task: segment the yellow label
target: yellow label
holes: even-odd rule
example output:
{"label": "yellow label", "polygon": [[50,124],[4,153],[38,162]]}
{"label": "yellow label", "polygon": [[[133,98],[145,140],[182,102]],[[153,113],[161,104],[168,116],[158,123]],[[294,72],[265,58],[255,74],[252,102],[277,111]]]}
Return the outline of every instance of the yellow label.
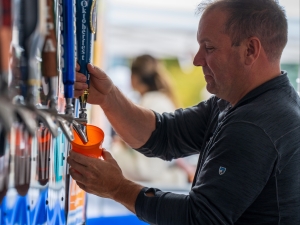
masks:
{"label": "yellow label", "polygon": [[90,28],[92,33],[95,34],[96,32],[97,13],[96,4],[96,0],[93,0],[91,7],[90,16]]}

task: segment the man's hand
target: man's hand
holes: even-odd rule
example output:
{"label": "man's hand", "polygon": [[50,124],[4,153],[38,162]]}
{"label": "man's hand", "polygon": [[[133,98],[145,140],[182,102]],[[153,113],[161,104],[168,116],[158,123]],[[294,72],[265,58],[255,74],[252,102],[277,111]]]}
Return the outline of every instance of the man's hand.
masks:
{"label": "man's hand", "polygon": [[[106,99],[109,93],[113,90],[114,86],[113,83],[109,77],[100,69],[88,63],[87,67],[90,74],[90,85],[89,90],[88,103],[92,104],[96,104],[100,105],[105,102]],[[77,97],[81,96],[83,93],[88,87],[87,83],[86,85],[86,80],[87,80],[86,76],[78,72],[80,69],[80,67],[78,63],[76,66],[76,81],[74,86],[75,90],[74,94],[76,98]]]}
{"label": "man's hand", "polygon": [[135,214],[135,202],[138,194],[143,187],[130,181],[125,179],[120,168],[117,163],[109,152],[104,149],[102,155],[103,159],[91,158],[75,152],[71,150],[67,161],[70,165],[70,174],[76,182],[80,188],[87,192],[101,197],[108,198],[112,199],[122,204]]}

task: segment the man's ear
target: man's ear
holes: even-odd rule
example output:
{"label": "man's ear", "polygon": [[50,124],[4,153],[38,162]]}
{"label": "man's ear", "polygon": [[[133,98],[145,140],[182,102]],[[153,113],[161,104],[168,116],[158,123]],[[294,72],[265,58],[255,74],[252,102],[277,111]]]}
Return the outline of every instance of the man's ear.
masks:
{"label": "man's ear", "polygon": [[251,37],[246,40],[245,41],[246,46],[245,57],[245,64],[248,65],[252,65],[254,63],[261,53],[261,48],[262,48],[260,40],[256,37]]}

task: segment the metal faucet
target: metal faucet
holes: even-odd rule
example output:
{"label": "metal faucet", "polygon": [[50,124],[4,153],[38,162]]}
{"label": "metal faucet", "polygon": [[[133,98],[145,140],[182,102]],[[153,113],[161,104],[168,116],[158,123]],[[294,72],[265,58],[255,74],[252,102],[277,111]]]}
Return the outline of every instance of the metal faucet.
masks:
{"label": "metal faucet", "polygon": [[64,86],[64,95],[66,102],[65,115],[68,115],[69,117],[73,117],[72,124],[73,129],[77,132],[79,136],[84,143],[88,143],[87,135],[83,128],[84,124],[86,124],[86,117],[80,118],[74,118],[74,107],[73,103],[74,95],[75,69],[75,44],[76,46],[75,37],[75,31],[74,27],[75,23],[75,0],[73,0],[70,2],[65,0],[61,1],[59,7],[63,10],[59,10],[60,14],[60,27],[61,39],[61,54],[60,63],[62,74]]}
{"label": "metal faucet", "polygon": [[80,109],[79,108],[80,113],[79,114],[79,118],[76,119],[80,126],[80,130],[82,130],[77,132],[81,132],[83,133],[79,136],[84,138],[81,138],[84,143],[86,143],[88,142],[87,125],[87,115],[86,110],[87,112],[86,106],[88,94],[88,90],[85,90],[83,95],[79,97]]}
{"label": "metal faucet", "polygon": [[47,96],[48,106],[49,107],[40,105],[37,107],[41,110],[50,114],[55,122],[57,126],[59,126],[69,142],[74,141],[73,132],[71,126],[73,120],[73,116],[58,113],[57,106],[58,80],[58,68],[57,64],[58,52],[58,39],[58,26],[56,26],[59,22],[58,17],[55,18],[55,11],[58,11],[57,5],[54,0],[48,0],[47,3],[47,30],[42,50],[42,61],[41,66],[42,76],[48,81],[49,87],[49,92]]}
{"label": "metal faucet", "polygon": [[81,118],[74,118],[73,122],[72,124],[75,131],[76,131],[80,138],[83,143],[87,143],[88,142],[88,138],[86,128],[86,122],[81,120]]}
{"label": "metal faucet", "polygon": [[[76,33],[77,45],[78,49],[80,49],[77,53],[77,60],[80,67],[80,72],[87,77],[87,83],[89,88],[90,79],[90,75],[87,69],[87,64],[92,62],[93,45],[95,37],[96,29],[97,7],[97,0],[90,0],[86,1],[86,4],[81,4],[81,0],[76,0]],[[87,117],[86,108],[87,100],[89,93],[88,89],[84,91],[83,95],[79,97],[80,108],[79,119],[81,126],[80,126],[82,131],[87,138],[87,131],[86,127],[87,123]],[[85,140],[88,141],[88,139]]]}
{"label": "metal faucet", "polygon": [[14,101],[17,107],[17,111],[27,110],[32,112],[35,116],[36,128],[40,121],[47,127],[55,138],[58,134],[58,127],[54,122],[52,116],[47,112],[36,107],[39,87],[40,87],[40,74],[37,57],[43,45],[46,33],[46,17],[45,13],[46,5],[44,1],[34,0],[26,0],[26,3],[24,0],[20,2],[20,8],[19,6],[20,13],[15,20],[15,25],[18,31],[17,35],[18,39],[18,43],[16,43],[20,52],[19,63],[21,74],[21,95],[15,96]]}
{"label": "metal faucet", "polygon": [[[0,107],[0,119],[1,129],[8,133],[11,128],[14,121],[14,111],[13,107],[9,101],[6,97],[7,93],[7,87],[9,64],[9,49],[11,38],[12,33],[11,16],[11,3],[7,1],[5,5],[3,1],[0,1],[0,94],[1,92],[0,99],[0,103],[2,107]],[[5,11],[6,13],[1,14]]]}

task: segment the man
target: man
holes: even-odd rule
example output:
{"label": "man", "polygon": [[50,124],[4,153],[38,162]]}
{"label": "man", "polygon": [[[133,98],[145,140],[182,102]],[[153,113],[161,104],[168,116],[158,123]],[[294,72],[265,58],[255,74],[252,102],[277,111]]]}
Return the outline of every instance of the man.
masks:
{"label": "man", "polygon": [[[200,5],[199,10],[203,13],[199,23],[197,38],[200,47],[194,59],[194,64],[203,68],[208,91],[215,95],[208,100],[190,108],[177,110],[172,114],[165,113],[161,115],[135,105],[125,98],[102,71],[89,65],[89,70],[91,74],[90,103],[100,105],[116,131],[131,146],[148,157],[158,157],[167,160],[200,153],[198,166],[190,193],[185,195],[164,192],[154,188],[143,187],[124,178],[116,162],[106,150],[103,154],[104,160],[93,159],[71,152],[68,161],[72,167],[70,173],[82,189],[99,196],[112,199],[122,204],[137,215],[140,219],[152,224],[182,225],[207,224],[300,224],[300,101],[298,95],[289,82],[286,72],[280,72],[280,58],[287,41],[287,23],[284,11],[274,0],[219,0],[206,5]],[[77,73],[76,94],[80,95],[86,87],[84,77]]]}

